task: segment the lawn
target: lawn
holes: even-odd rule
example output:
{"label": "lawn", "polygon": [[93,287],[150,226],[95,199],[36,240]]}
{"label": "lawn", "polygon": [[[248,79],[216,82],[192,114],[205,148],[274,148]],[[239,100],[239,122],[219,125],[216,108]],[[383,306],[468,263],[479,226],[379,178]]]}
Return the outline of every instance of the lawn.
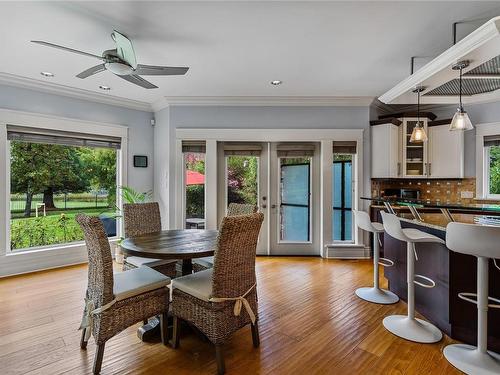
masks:
{"label": "lawn", "polygon": [[10,223],[11,245],[12,250],[41,246],[79,241],[83,240],[83,234],[79,226],[75,220],[75,216],[79,213],[84,213],[97,216],[105,211],[110,213],[115,212],[110,209],[96,208],[88,209],[60,210],[46,212],[48,216],[43,216],[27,218],[12,218]]}

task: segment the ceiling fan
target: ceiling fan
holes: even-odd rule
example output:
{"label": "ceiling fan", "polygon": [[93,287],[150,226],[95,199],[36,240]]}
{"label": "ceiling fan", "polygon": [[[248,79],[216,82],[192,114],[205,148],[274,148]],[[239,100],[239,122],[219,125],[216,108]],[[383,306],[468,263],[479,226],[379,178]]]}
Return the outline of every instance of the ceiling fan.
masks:
{"label": "ceiling fan", "polygon": [[116,45],[116,49],[105,50],[101,56],[47,42],[36,40],[32,40],[31,42],[50,47],[56,48],[86,56],[93,57],[103,61],[103,63],[88,69],[75,76],[82,79],[107,70],[125,80],[142,87],[148,89],[158,88],[159,87],[141,77],[141,75],[183,75],[188,71],[189,67],[172,67],[137,64],[135,53],[131,41],[124,35],[115,30],[111,36]]}

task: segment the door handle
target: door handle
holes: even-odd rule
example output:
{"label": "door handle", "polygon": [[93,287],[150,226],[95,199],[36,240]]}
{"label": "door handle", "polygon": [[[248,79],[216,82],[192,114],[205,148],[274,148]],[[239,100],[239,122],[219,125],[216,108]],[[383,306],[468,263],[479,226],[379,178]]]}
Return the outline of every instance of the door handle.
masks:
{"label": "door handle", "polygon": [[272,209],[273,207],[273,209],[277,207],[277,205],[276,204],[272,204],[271,207]]}

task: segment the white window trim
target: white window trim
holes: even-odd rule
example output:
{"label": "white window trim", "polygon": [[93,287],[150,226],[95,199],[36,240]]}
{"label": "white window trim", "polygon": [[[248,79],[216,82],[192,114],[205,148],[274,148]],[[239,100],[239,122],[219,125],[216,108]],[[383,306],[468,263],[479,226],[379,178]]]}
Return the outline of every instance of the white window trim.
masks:
{"label": "white window trim", "polygon": [[477,199],[490,200],[496,200],[500,199],[500,195],[496,194],[489,194],[489,171],[487,166],[489,157],[488,150],[484,146],[484,138],[487,136],[496,135],[500,134],[500,122],[493,123],[481,124],[476,125],[476,195]]}
{"label": "white window trim", "polygon": [[[355,161],[356,172],[353,176],[354,195],[352,206],[353,211],[364,205],[361,199],[364,193],[363,174],[364,146],[363,139],[364,129],[287,129],[285,133],[282,129],[231,129],[197,128],[188,126],[175,129],[176,147],[174,176],[176,181],[182,181],[183,177],[181,144],[183,140],[205,140],[207,145],[205,160],[206,182],[205,196],[217,197],[217,141],[232,141],[279,142],[293,141],[310,142],[321,142],[320,169],[321,186],[320,191],[320,254],[324,257],[329,257],[329,249],[338,245],[332,243],[332,236],[331,229],[332,225],[331,204],[331,167],[333,160],[332,141],[357,141],[357,152],[355,156]],[[182,192],[177,183],[176,191],[169,198],[170,207],[174,207],[176,218],[176,228],[181,228],[183,216],[182,206]],[[205,214],[207,229],[215,229],[217,225],[217,198],[206,201]],[[354,243],[339,244],[344,248],[364,247],[362,232],[356,228],[353,232]]]}
{"label": "white window trim", "polygon": [[[10,219],[10,161],[7,134],[7,124],[12,125],[78,132],[84,132],[88,134],[96,134],[120,137],[122,146],[118,156],[117,185],[127,185],[128,135],[128,127],[114,124],[94,122],[41,114],[0,109],[0,150],[4,150],[0,154],[0,181],[5,181],[0,187],[0,237],[0,277],[9,275],[13,275],[87,262],[87,252],[83,242],[78,242],[24,250],[10,251],[10,235],[9,231]],[[121,220],[118,220],[118,233],[121,234]],[[120,194],[118,194],[118,206],[121,207],[122,203]]]}

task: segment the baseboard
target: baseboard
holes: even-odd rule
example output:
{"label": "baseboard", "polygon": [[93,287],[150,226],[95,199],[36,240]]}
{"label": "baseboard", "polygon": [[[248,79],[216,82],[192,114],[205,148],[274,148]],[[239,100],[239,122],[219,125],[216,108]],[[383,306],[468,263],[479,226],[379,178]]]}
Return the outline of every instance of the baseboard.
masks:
{"label": "baseboard", "polygon": [[363,245],[355,245],[351,244],[345,245],[341,244],[337,245],[336,244],[327,246],[327,258],[336,259],[369,259],[371,256],[371,251],[370,247],[366,247]]}

